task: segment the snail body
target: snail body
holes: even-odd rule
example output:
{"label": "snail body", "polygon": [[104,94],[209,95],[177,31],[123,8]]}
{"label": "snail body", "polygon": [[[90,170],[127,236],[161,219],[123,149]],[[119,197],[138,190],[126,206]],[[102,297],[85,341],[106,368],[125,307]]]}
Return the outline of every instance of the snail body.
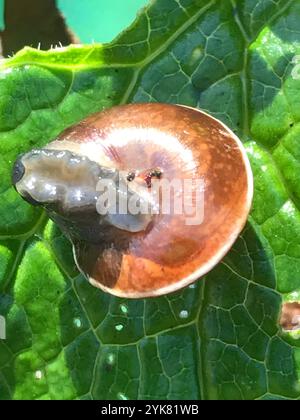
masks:
{"label": "snail body", "polygon": [[[218,263],[231,247],[245,224],[251,205],[253,190],[251,169],[245,152],[238,138],[222,123],[198,110],[182,106],[159,104],[133,104],[113,108],[94,115],[67,130],[43,149],[34,150],[22,156],[16,161],[13,173],[13,182],[20,195],[30,203],[43,206],[51,217],[61,228],[73,244],[75,259],[78,267],[93,285],[118,296],[133,298],[155,296],[172,292],[188,285],[204,275]],[[154,188],[169,185],[167,211],[162,211],[162,190]],[[191,206],[201,196],[200,219],[195,221],[191,213]],[[176,203],[182,203],[181,209],[173,208]],[[186,184],[189,188],[186,196]]]}

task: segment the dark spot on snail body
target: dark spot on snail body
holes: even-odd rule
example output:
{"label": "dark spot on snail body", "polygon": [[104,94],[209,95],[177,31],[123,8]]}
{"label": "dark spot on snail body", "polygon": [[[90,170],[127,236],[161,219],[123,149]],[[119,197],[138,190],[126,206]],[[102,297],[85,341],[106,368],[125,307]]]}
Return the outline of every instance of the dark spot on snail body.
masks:
{"label": "dark spot on snail body", "polygon": [[[212,269],[223,257],[233,244],[245,224],[251,205],[253,189],[250,166],[245,152],[238,138],[223,124],[199,110],[182,106],[155,104],[135,104],[116,107],[94,115],[69,128],[44,148],[26,153],[17,160],[13,170],[12,179],[16,189],[25,200],[44,207],[53,221],[57,223],[73,244],[74,254],[77,266],[93,285],[117,296],[133,298],[162,295],[189,285]],[[167,212],[162,211],[161,193],[154,195],[154,180],[166,183],[191,181],[192,188],[186,196],[182,187],[170,187],[169,204],[174,204],[178,198],[185,202],[195,203],[195,194],[203,193],[203,217],[195,222],[190,220],[193,216],[185,210],[181,213],[172,208]],[[112,193],[116,198],[117,212],[110,203],[108,213],[100,211],[99,202],[105,205],[105,182],[109,185]],[[133,201],[148,212],[130,210]],[[120,210],[124,204],[124,196],[126,211]]]}
{"label": "dark spot on snail body", "polygon": [[134,171],[130,171],[132,172],[129,172],[127,176],[127,180],[130,182],[134,180],[136,176],[136,173]]}
{"label": "dark spot on snail body", "polygon": [[153,178],[161,179],[163,171],[159,168],[156,168],[152,169],[145,174],[144,177],[145,183],[146,181],[147,188],[151,188],[152,186],[152,182]]}

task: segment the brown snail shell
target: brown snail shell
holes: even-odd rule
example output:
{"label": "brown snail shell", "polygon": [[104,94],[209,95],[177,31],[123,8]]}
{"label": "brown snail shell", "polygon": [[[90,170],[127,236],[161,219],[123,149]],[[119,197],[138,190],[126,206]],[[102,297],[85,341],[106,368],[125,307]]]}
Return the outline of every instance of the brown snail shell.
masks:
{"label": "brown snail shell", "polygon": [[[221,260],[231,247],[244,226],[251,206],[253,191],[253,177],[246,153],[238,137],[222,123],[201,111],[184,106],[151,103],[118,106],[94,115],[67,130],[44,149],[32,151],[20,157],[14,166],[13,181],[18,192],[28,201],[45,207],[52,219],[56,221],[73,243],[76,263],[92,284],[114,295],[133,298],[163,295],[185,287],[207,273]],[[120,174],[128,174],[125,180],[131,189],[131,194],[138,192],[146,202],[152,200],[139,189],[144,181],[150,192],[152,179],[201,181],[203,197],[203,221],[198,224],[189,224],[185,213],[177,214],[172,210],[169,214],[101,216],[96,210],[95,193],[97,181],[106,178],[116,181]],[[183,194],[182,190],[173,190],[172,202]]]}

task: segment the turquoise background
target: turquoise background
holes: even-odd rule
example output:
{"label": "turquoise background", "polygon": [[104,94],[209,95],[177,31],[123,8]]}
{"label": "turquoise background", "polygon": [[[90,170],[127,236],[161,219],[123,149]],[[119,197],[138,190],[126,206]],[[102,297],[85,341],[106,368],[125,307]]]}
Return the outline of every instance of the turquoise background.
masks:
{"label": "turquoise background", "polygon": [[[138,10],[147,4],[149,0],[57,0],[57,3],[66,20],[67,24],[79,39],[82,43],[101,42],[109,42],[121,31],[131,24],[135,18]],[[0,30],[4,29],[4,0],[0,0]]]}
{"label": "turquoise background", "polygon": [[3,30],[4,28],[4,1],[6,0],[0,0],[0,30]]}
{"label": "turquoise background", "polygon": [[68,25],[71,29],[83,43],[100,42],[109,42],[121,31],[131,24],[134,19],[139,9],[147,4],[148,0],[58,0],[57,3],[65,17]]}
{"label": "turquoise background", "polygon": [[57,3],[65,17],[68,25],[82,42],[86,43],[97,42],[109,42],[120,32],[132,23],[139,9],[147,4],[148,0],[58,0]]}

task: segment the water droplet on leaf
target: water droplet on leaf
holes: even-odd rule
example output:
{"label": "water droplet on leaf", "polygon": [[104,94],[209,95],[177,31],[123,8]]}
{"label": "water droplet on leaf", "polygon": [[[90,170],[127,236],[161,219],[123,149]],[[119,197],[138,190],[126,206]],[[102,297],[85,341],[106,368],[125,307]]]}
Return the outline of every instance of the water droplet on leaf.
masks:
{"label": "water droplet on leaf", "polygon": [[186,310],[182,310],[181,312],[180,310],[179,316],[181,319],[185,319],[188,318],[189,314],[190,313]]}
{"label": "water droplet on leaf", "polygon": [[41,380],[43,376],[43,374],[41,370],[37,370],[35,373],[35,377],[37,380]]}
{"label": "water droplet on leaf", "polygon": [[128,400],[128,397],[123,393],[119,392],[117,395],[117,398],[120,400]]}
{"label": "water droplet on leaf", "polygon": [[115,327],[116,330],[118,331],[122,331],[124,327],[125,326],[121,324],[117,324]]}
{"label": "water droplet on leaf", "polygon": [[121,304],[120,307],[120,309],[123,314],[127,314],[128,312],[128,308],[125,304]]}
{"label": "water droplet on leaf", "polygon": [[75,327],[80,328],[82,327],[82,322],[79,318],[75,318],[73,322],[75,326]]}
{"label": "water droplet on leaf", "polygon": [[107,357],[107,364],[112,365],[115,363],[115,355],[113,353],[109,353]]}

